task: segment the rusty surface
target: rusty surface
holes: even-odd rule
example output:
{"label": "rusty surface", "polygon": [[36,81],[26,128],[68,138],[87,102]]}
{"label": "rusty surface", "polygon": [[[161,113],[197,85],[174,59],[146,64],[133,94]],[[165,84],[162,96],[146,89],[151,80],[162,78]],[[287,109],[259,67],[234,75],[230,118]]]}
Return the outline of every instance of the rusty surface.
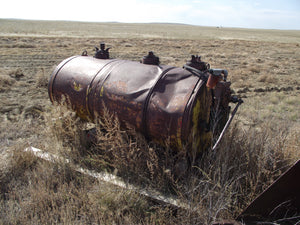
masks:
{"label": "rusty surface", "polygon": [[206,63],[201,60],[201,56],[195,55],[197,56],[193,55],[192,55],[190,60],[186,63],[186,65],[197,69],[201,71],[205,71],[210,68],[210,65]]}
{"label": "rusty surface", "polygon": [[217,134],[220,132],[227,122],[229,115],[230,109],[229,102],[231,102],[231,92],[230,88],[231,82],[225,81],[221,81],[216,84],[216,86],[210,91],[212,91],[213,99],[211,113],[212,121],[216,121],[217,122],[213,123],[213,128],[212,128],[214,133]]}
{"label": "rusty surface", "polygon": [[94,57],[100,59],[107,59],[111,58],[109,56],[109,50],[110,48],[105,49],[105,45],[104,43],[100,43],[100,50],[96,45],[95,48],[95,53]]}
{"label": "rusty surface", "polygon": [[253,201],[241,214],[237,219],[245,221],[254,221],[252,220],[261,221],[279,221],[283,222],[286,220],[296,219],[296,221],[300,221],[300,160],[298,160],[292,167],[281,176],[266,190]]}
{"label": "rusty surface", "polygon": [[212,89],[216,88],[215,87],[218,83],[220,79],[220,76],[218,76],[211,74],[208,79],[207,86],[208,87]]}
{"label": "rusty surface", "polygon": [[[228,71],[219,69],[210,69],[208,64],[202,62],[200,57],[192,57],[190,64],[183,68],[161,65],[151,65],[160,63],[158,58],[153,57],[155,63],[145,64],[126,60],[114,59],[100,59],[83,54],[82,56],[73,56],[63,61],[52,73],[48,86],[49,96],[52,102],[64,100],[76,111],[78,115],[84,119],[94,120],[99,116],[103,115],[104,107],[117,116],[122,125],[129,124],[148,138],[162,144],[168,144],[175,148],[179,149],[188,143],[193,154],[211,146],[212,134],[217,130],[221,131],[227,120],[230,111],[229,102],[237,102],[231,97],[230,84],[226,79]],[[284,218],[299,218],[300,212],[300,160],[285,173],[264,192],[253,201],[236,220],[242,221],[280,221]],[[208,78],[211,74],[218,76],[223,74],[223,81],[218,81],[213,89],[206,86]],[[215,224],[236,224],[233,222],[223,221]],[[100,51],[106,51],[103,44]]]}
{"label": "rusty surface", "polygon": [[[209,90],[203,83],[201,79],[190,72],[181,68],[177,68],[169,66],[146,65],[141,63],[124,60],[110,59],[103,60],[87,56],[75,56],[64,61],[56,68],[51,77],[49,84],[49,94],[51,101],[60,101],[63,95],[71,106],[82,118],[89,119],[94,119],[103,113],[103,103],[110,112],[115,112],[121,122],[127,123],[135,128],[149,138],[163,144],[168,140],[174,147],[181,147],[186,142],[191,131],[194,130],[195,135],[205,132],[209,121],[211,98]],[[201,145],[202,140],[198,139],[198,145]]]}
{"label": "rusty surface", "polygon": [[[163,65],[159,65],[159,59],[152,51],[142,59],[141,63],[117,59],[109,59],[109,48],[105,49],[105,44],[100,42],[100,49],[95,46],[96,54],[92,57],[88,56],[85,50],[81,56],[73,56],[63,61],[53,72],[49,82],[48,89],[51,101],[60,102],[64,101],[74,109],[82,119],[93,120],[102,115],[105,107],[119,119],[122,125],[129,125],[145,135],[147,139],[153,140],[164,145],[169,145],[178,149],[188,146],[193,157],[199,152],[212,146],[213,136],[219,134],[227,122],[230,109],[229,104],[231,100],[230,82],[225,81],[229,72],[223,69],[211,69],[209,64],[201,60],[201,56],[195,55],[181,68]],[[209,77],[218,78],[210,85]]]}
{"label": "rusty surface", "polygon": [[153,52],[151,51],[147,54],[149,55],[144,56],[141,61],[141,63],[151,65],[159,65],[160,61],[159,63],[159,57],[155,56]]}

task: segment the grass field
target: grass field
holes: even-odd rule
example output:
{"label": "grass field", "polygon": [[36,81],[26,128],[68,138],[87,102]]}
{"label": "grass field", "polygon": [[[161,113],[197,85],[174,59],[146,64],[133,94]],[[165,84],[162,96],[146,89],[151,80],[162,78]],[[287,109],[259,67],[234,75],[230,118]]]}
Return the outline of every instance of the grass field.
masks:
{"label": "grass field", "polygon": [[[175,24],[139,24],[30,21],[0,19],[0,164],[0,224],[50,224],[55,223],[78,224],[112,223],[119,224],[151,224],[155,223],[180,224],[207,224],[219,219],[232,219],[264,189],[300,157],[300,31],[262,30],[204,27]],[[152,143],[148,144],[139,134],[132,134],[119,129],[118,123],[109,117],[101,126],[110,130],[109,134],[98,132],[98,148],[87,148],[82,139],[82,131],[87,125],[76,118],[72,112],[52,106],[48,98],[47,85],[51,73],[56,65],[69,56],[81,54],[85,49],[92,55],[94,46],[104,41],[111,49],[111,57],[138,61],[151,50],[159,56],[161,63],[181,67],[189,59],[191,54],[201,55],[203,60],[210,63],[212,68],[223,68],[228,70],[233,89],[245,102],[241,107],[233,125],[216,153],[208,152],[198,163],[196,167],[180,178],[173,175],[176,160],[168,148],[161,156],[161,148]],[[155,188],[167,194],[177,195],[179,199],[190,204],[196,210],[187,212],[179,210],[174,211],[166,205],[153,202],[133,192],[121,190],[75,172],[67,165],[63,163],[49,164],[21,150],[31,145],[70,158],[73,162],[99,171],[108,170],[134,181],[137,185]]]}

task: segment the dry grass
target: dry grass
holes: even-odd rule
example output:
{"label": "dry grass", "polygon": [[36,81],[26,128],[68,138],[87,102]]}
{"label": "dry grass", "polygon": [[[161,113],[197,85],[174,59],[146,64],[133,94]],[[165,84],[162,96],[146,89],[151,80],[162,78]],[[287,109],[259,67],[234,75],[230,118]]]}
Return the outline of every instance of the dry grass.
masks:
{"label": "dry grass", "polygon": [[41,70],[37,72],[36,76],[34,77],[36,77],[36,81],[35,83],[37,87],[47,87],[48,85],[49,78],[49,74],[47,72],[46,73],[44,68],[43,68],[41,68]]}
{"label": "dry grass", "polygon": [[[135,23],[97,23],[81,22],[59,21],[39,21],[13,20],[1,19],[0,28],[0,34],[4,36],[10,35],[15,36],[64,37],[84,37],[93,38],[97,37],[106,38],[121,38],[130,39],[134,38],[143,39],[178,39],[207,40],[243,40],[258,41],[262,40],[271,42],[300,43],[299,39],[300,35],[299,30],[273,30],[251,29],[229,28],[208,27],[179,24],[165,24],[155,23],[151,24]],[[21,45],[21,47],[28,48],[32,48],[35,46],[30,43],[30,44]]]}
{"label": "dry grass", "polygon": [[277,83],[277,79],[273,76],[269,74],[262,74],[262,75],[258,77],[258,81],[264,83],[268,83],[273,84],[271,83],[275,84]]}
{"label": "dry grass", "polygon": [[15,79],[11,78],[9,75],[5,74],[0,74],[0,92],[4,92],[6,90],[10,89],[11,86],[15,83]]}
{"label": "dry grass", "polygon": [[78,174],[62,163],[52,164],[37,160],[31,153],[23,153],[21,149],[14,149],[14,153],[10,170],[1,173],[1,202],[0,206],[1,212],[0,222],[6,224],[52,224],[57,223],[68,224],[72,224],[131,223],[140,223],[146,217],[147,211],[151,211],[151,205],[146,204],[137,194],[122,190],[118,190],[114,187],[100,183],[93,179]]}
{"label": "dry grass", "polygon": [[[276,31],[233,29],[220,29],[178,25],[108,24],[58,22],[54,24],[49,22],[1,21],[0,56],[0,200],[0,224],[50,224],[55,223],[72,224],[208,224],[220,218],[234,218],[259,193],[300,157],[299,76],[299,31]],[[207,152],[189,168],[184,157],[186,149],[178,153],[145,141],[144,137],[129,128],[120,130],[118,120],[107,115],[93,125],[79,120],[74,113],[62,107],[54,107],[49,103],[46,84],[53,67],[67,57],[81,53],[84,49],[91,50],[101,41],[105,41],[108,47],[112,47],[111,57],[138,61],[151,50],[160,57],[162,63],[181,67],[187,61],[191,54],[201,54],[203,60],[209,62],[213,68],[227,68],[233,89],[245,100],[236,118],[236,124],[232,126],[216,152]],[[63,162],[52,164],[42,161],[31,154],[22,152],[24,148],[31,145],[68,158],[73,162],[89,169],[112,172],[139,186],[155,188],[166,194],[177,195],[180,200],[190,205],[194,210],[174,210],[163,204],[156,203],[135,193],[114,187],[77,173]],[[92,126],[97,127],[95,145],[91,146],[86,138],[86,130]]]}
{"label": "dry grass", "polygon": [[46,129],[42,124],[31,129],[44,128],[35,139],[35,144],[49,152],[59,154],[84,167],[100,171],[111,171],[137,186],[154,188],[166,194],[175,194],[182,201],[191,206],[191,210],[178,210],[174,211],[163,205],[150,201],[135,193],[117,188],[80,174],[71,169],[70,165],[63,163],[49,163],[38,159],[32,154],[23,152],[26,142],[10,148],[11,156],[9,166],[3,167],[0,172],[1,200],[1,223],[17,224],[22,223],[78,223],[82,224],[103,223],[147,223],[208,224],[219,219],[231,219],[238,215],[245,206],[270,184],[300,156],[295,146],[299,146],[299,133],[290,138],[288,127],[281,127],[281,133],[274,135],[276,131],[272,130],[272,126],[263,126],[259,132],[255,129],[241,130],[237,124],[231,128],[218,149],[214,152],[209,151],[191,167],[178,176],[176,165],[180,154],[175,154],[168,149],[147,143],[144,138],[130,129],[126,131],[120,129],[118,121],[107,114],[97,125],[97,139],[94,146],[90,147],[82,137],[82,133],[90,125],[78,119],[74,113],[64,108],[54,108],[48,113],[44,113],[42,121],[47,125]]}

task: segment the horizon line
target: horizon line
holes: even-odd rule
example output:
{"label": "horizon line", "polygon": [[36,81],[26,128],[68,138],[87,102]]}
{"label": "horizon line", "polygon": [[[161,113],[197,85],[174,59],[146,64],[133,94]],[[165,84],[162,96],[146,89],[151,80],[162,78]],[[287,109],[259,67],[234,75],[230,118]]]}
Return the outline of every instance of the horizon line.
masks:
{"label": "horizon line", "polygon": [[242,27],[229,27],[221,25],[216,26],[200,25],[183,23],[173,22],[129,22],[109,21],[90,21],[72,20],[68,20],[60,19],[56,20],[46,19],[34,19],[14,18],[1,18],[0,16],[0,20],[7,20],[26,21],[45,22],[59,22],[88,23],[105,23],[124,24],[157,24],[176,25],[188,26],[205,27],[214,28],[223,29],[221,28],[228,29],[239,29],[258,30],[264,30],[293,31],[300,31],[300,29],[292,29],[268,28]]}

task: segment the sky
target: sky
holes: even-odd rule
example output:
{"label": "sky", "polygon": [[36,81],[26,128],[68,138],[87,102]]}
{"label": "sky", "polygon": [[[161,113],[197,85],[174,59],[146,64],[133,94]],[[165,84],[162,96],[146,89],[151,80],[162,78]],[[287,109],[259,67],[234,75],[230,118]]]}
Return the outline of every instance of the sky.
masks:
{"label": "sky", "polygon": [[65,20],[78,21],[101,22],[118,22],[141,23],[157,22],[168,23],[179,23],[204,26],[235,27],[244,28],[279,29],[293,29],[300,30],[300,0],[7,0],[2,2],[0,9],[0,18],[30,19],[37,20]]}

